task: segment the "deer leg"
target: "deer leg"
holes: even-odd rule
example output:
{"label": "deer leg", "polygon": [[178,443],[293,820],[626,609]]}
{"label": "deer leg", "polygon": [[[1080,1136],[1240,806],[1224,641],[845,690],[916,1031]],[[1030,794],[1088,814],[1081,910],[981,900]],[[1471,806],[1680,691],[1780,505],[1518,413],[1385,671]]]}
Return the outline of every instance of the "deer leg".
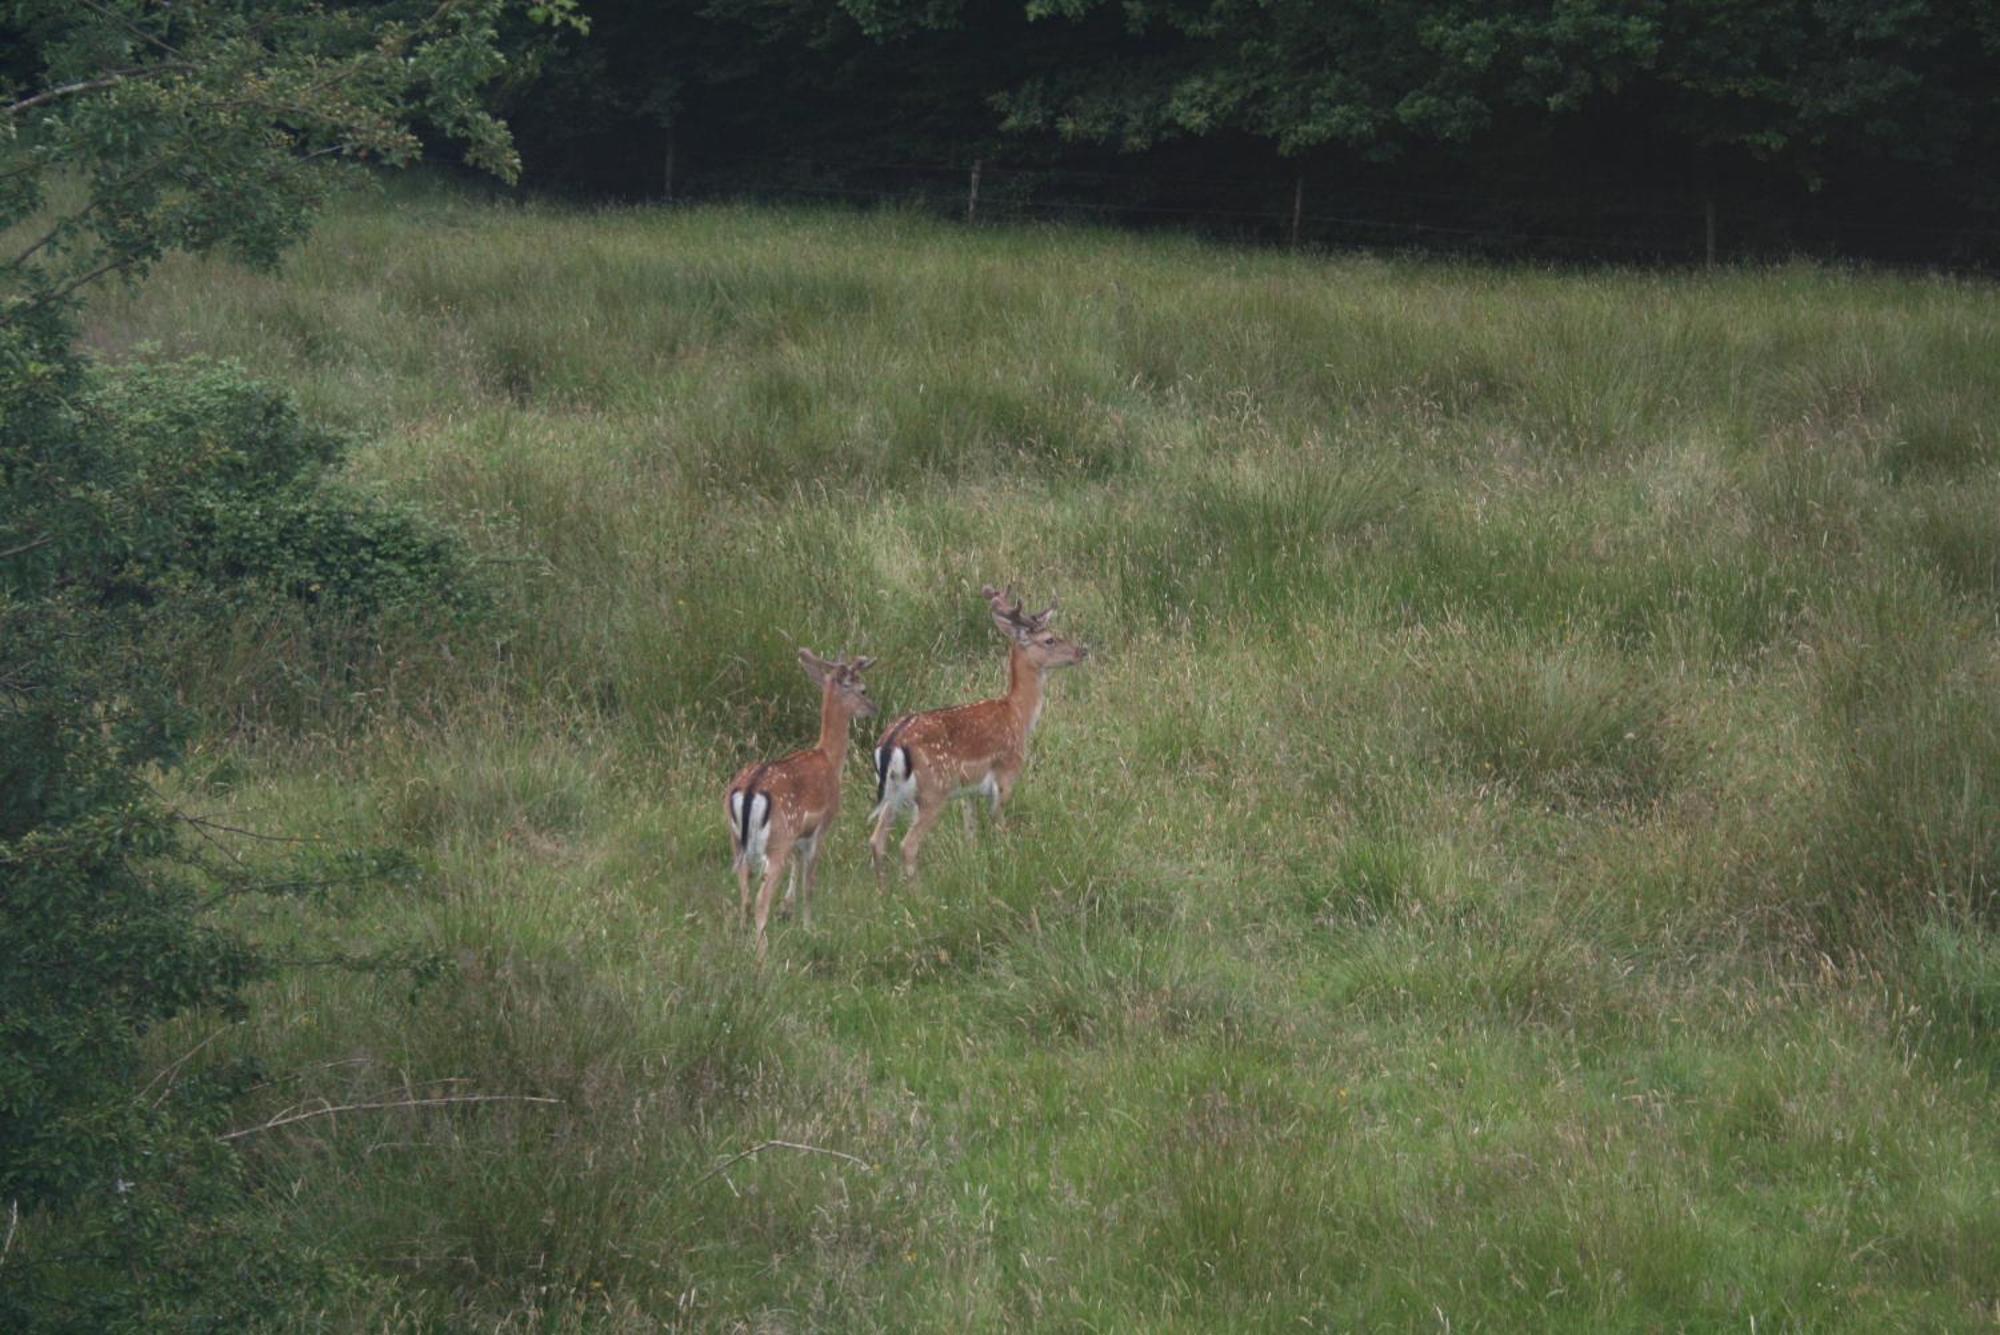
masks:
{"label": "deer leg", "polygon": [[816,836],[807,848],[803,856],[802,884],[800,889],[801,917],[804,928],[809,933],[812,929],[812,897],[815,889],[817,864],[821,851],[823,840]]}
{"label": "deer leg", "polygon": [[756,956],[760,966],[765,958],[768,944],[767,925],[774,895],[780,880],[788,869],[792,841],[788,838],[780,841],[775,832],[766,850],[767,862],[766,873],[755,903],[754,928]]}
{"label": "deer leg", "polygon": [[898,811],[896,807],[886,806],[877,820],[870,842],[871,863],[875,872],[879,890],[886,880],[888,847]]}
{"label": "deer leg", "polygon": [[776,910],[778,916],[782,919],[790,917],[799,893],[800,869],[803,859],[801,855],[792,859],[789,866],[785,893]]}
{"label": "deer leg", "polygon": [[975,843],[977,839],[977,820],[973,802],[965,801],[961,807],[963,818],[963,823],[968,844]]}
{"label": "deer leg", "polygon": [[739,888],[739,920],[747,924],[751,914],[751,894],[750,890],[751,860],[746,852],[737,859],[736,871]]}
{"label": "deer leg", "polygon": [[930,799],[919,798],[915,820],[902,845],[902,859],[904,876],[915,877],[917,857],[922,844],[930,831],[942,816],[946,796],[941,793]]}
{"label": "deer leg", "polygon": [[989,790],[991,820],[996,830],[1005,829],[1004,808],[1020,776],[1020,767],[996,771]]}

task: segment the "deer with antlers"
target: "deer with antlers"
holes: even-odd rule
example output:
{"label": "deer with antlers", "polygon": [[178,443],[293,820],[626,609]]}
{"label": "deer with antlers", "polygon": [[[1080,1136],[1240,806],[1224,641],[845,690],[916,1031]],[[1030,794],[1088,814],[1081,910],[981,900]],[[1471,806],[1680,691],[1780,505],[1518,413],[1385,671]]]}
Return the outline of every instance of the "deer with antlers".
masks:
{"label": "deer with antlers", "polygon": [[[950,798],[980,792],[988,798],[992,819],[997,823],[1025,764],[1027,744],[1043,707],[1046,674],[1084,661],[1089,650],[1047,628],[1057,603],[1038,613],[1026,614],[1011,592],[982,588],[997,629],[1010,640],[1008,692],[1003,696],[959,706],[906,715],[891,723],[874,750],[878,801],[870,817],[875,827],[869,844],[879,879],[893,826],[901,812],[914,811],[914,820],[901,848],[904,874],[914,875],[919,849]],[[976,822],[970,806],[965,809],[968,835]]]}
{"label": "deer with antlers", "polygon": [[750,878],[754,864],[762,863],[765,874],[755,904],[754,923],[757,960],[764,961],[767,947],[766,928],[775,889],[796,852],[799,859],[793,890],[799,899],[802,924],[810,931],[812,895],[817,861],[838,808],[850,720],[879,712],[861,676],[876,660],[865,657],[849,662],[823,659],[802,647],[798,657],[807,675],[822,691],[820,736],[816,745],[772,761],[750,765],[738,774],[726,790],[725,805],[730,824],[741,914],[751,915]]}

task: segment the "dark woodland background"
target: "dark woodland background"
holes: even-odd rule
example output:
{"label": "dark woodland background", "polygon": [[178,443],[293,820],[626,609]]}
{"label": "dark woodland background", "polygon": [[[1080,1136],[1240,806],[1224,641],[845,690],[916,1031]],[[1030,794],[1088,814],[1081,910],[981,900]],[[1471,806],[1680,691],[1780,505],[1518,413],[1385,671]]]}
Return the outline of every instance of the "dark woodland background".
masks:
{"label": "dark woodland background", "polygon": [[1589,0],[1583,3],[1309,0],[782,0],[595,0],[589,37],[570,33],[521,62],[501,107],[520,141],[530,188],[625,201],[718,197],[905,200],[963,214],[974,161],[980,162],[979,215],[1168,224],[1287,241],[1308,243],[1422,248],[1542,258],[1685,261],[1804,254],[1985,267],[2000,259],[1999,5],[1932,0],[1885,4],[1864,0]]}

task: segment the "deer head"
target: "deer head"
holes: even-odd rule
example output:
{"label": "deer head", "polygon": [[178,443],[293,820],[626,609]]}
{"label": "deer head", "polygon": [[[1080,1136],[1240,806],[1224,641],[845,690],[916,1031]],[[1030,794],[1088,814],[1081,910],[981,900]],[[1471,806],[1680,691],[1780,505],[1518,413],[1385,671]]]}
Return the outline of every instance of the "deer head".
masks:
{"label": "deer head", "polygon": [[864,718],[876,714],[879,708],[869,695],[861,674],[873,666],[876,660],[871,657],[860,657],[851,661],[822,659],[806,647],[799,650],[800,663],[810,681],[823,689],[831,688],[836,698],[854,715]]}
{"label": "deer head", "polygon": [[1021,600],[1013,596],[1011,588],[999,591],[989,584],[980,591],[988,602],[996,628],[1018,645],[1030,663],[1039,670],[1067,667],[1082,662],[1088,655],[1087,648],[1052,631],[1048,627],[1060,604],[1055,600],[1040,613],[1024,612]]}

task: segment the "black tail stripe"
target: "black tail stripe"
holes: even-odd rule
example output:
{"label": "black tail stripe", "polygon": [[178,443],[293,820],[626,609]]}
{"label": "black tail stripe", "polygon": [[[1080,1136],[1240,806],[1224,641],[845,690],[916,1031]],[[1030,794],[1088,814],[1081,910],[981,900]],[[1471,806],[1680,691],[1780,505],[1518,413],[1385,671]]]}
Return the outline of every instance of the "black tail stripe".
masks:
{"label": "black tail stripe", "polygon": [[[917,715],[907,715],[893,723],[882,739],[877,751],[878,783],[876,798],[878,804],[882,801],[886,790],[886,778],[888,770],[893,763],[901,734],[915,719]],[[906,779],[914,774],[914,758],[906,748],[902,748],[906,764]]]}
{"label": "black tail stripe", "polygon": [[757,793],[757,786],[763,779],[769,767],[767,762],[754,768],[741,789],[742,803],[739,813],[740,835],[740,849],[747,851],[754,803]]}

